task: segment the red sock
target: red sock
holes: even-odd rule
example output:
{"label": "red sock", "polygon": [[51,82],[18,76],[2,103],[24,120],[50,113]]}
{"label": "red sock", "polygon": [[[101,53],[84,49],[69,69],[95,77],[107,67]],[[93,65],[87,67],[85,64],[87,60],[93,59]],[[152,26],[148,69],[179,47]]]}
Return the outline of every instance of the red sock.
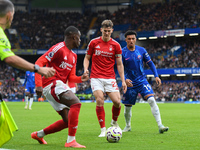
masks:
{"label": "red sock", "polygon": [[62,130],[68,127],[68,122],[64,122],[61,118],[61,120],[59,120],[54,123],[50,125],[44,129],[43,130],[45,134],[45,135],[57,132]]}
{"label": "red sock", "polygon": [[68,115],[68,135],[71,136],[75,136],[77,129],[78,125],[78,121],[80,109],[81,107],[81,103],[76,103],[78,104],[74,104],[70,106],[70,109]]}
{"label": "red sock", "polygon": [[104,107],[102,106],[96,106],[96,112],[99,123],[101,128],[105,127],[105,114]]}
{"label": "red sock", "polygon": [[119,114],[120,114],[121,106],[118,108],[116,108],[113,104],[112,111],[112,119],[115,121],[117,121]]}

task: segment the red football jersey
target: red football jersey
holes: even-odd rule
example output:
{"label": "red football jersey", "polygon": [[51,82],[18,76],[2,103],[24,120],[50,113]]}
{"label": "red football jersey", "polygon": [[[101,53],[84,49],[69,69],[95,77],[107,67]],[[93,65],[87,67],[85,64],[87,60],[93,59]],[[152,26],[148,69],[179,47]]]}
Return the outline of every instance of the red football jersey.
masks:
{"label": "red football jersey", "polygon": [[[36,64],[42,66],[46,65],[46,67],[53,67],[56,71],[55,75],[53,77],[47,78],[43,77],[42,80],[43,87],[44,87],[50,84],[54,80],[60,80],[66,83],[70,73],[71,73],[72,70],[76,70],[77,55],[66,47],[65,42],[61,42],[53,46],[43,55],[36,61]],[[36,86],[41,86],[41,77],[38,73],[35,78],[36,80]]]}
{"label": "red football jersey", "polygon": [[107,42],[103,41],[102,38],[103,37],[99,37],[90,41],[90,42],[87,49],[87,54],[92,56],[92,62],[91,73],[90,78],[97,78],[114,79],[115,77],[114,66],[116,57],[119,57],[119,53],[121,56],[122,52],[121,47],[119,43],[113,39],[112,38]]}

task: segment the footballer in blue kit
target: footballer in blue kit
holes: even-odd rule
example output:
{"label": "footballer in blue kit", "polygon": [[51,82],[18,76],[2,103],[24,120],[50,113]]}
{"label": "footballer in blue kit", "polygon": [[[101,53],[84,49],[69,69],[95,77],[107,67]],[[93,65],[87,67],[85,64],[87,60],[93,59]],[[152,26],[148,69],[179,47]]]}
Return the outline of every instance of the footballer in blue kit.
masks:
{"label": "footballer in blue kit", "polygon": [[151,86],[147,80],[144,72],[144,68],[143,63],[145,62],[150,68],[154,75],[157,85],[160,86],[161,84],[161,80],[158,75],[156,68],[149,55],[145,48],[136,45],[135,46],[137,33],[136,32],[132,30],[128,30],[125,34],[125,41],[126,39],[127,46],[122,49],[122,62],[123,60],[125,78],[127,86],[127,91],[123,96],[122,102],[125,106],[124,113],[126,124],[125,129],[124,127],[123,132],[126,132],[131,131],[131,118],[132,114],[131,110],[133,104],[134,106],[139,92],[142,95],[143,99],[147,101],[149,104],[151,108],[152,113],[158,125],[159,131],[159,133],[163,133],[167,131],[168,131],[169,128],[164,126],[162,123],[159,109],[154,97],[154,93]]}
{"label": "footballer in blue kit", "polygon": [[29,108],[28,107],[28,100],[30,96],[29,109],[30,111],[32,108],[31,109],[33,101],[33,96],[35,92],[35,74],[34,72],[26,71],[24,84],[22,85],[25,86],[26,84],[25,91],[25,109]]}

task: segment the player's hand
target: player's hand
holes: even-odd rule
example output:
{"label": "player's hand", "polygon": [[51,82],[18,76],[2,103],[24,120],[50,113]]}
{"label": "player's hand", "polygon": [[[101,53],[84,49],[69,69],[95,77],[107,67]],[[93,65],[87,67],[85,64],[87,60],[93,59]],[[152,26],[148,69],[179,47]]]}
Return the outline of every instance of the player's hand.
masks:
{"label": "player's hand", "polygon": [[127,89],[127,87],[126,82],[122,82],[122,84],[124,95],[126,93]]}
{"label": "player's hand", "polygon": [[37,96],[41,97],[42,96],[43,88],[41,87],[36,87],[36,92]]}
{"label": "player's hand", "polygon": [[88,80],[89,80],[89,74],[87,73],[85,73],[81,76],[81,80],[84,82]]}
{"label": "player's hand", "polygon": [[54,68],[44,67],[40,67],[40,70],[39,68],[38,73],[46,77],[46,78],[54,76],[55,72],[56,72]]}
{"label": "player's hand", "polygon": [[89,74],[89,70],[85,70],[84,73]]}
{"label": "player's hand", "polygon": [[158,86],[162,85],[161,84],[161,79],[158,77],[156,77],[155,80]]}
{"label": "player's hand", "polygon": [[125,81],[127,85],[127,87],[133,87],[132,82],[130,79],[126,79],[126,81]]}

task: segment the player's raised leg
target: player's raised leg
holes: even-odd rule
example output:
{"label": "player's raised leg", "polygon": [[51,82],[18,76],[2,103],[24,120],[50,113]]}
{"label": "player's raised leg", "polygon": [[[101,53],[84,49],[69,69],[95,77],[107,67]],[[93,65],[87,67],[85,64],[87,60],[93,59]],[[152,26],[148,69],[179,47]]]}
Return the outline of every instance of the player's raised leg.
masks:
{"label": "player's raised leg", "polygon": [[38,131],[31,133],[31,137],[36,140],[41,144],[47,144],[47,142],[42,138],[46,135],[51,134],[62,130],[68,127],[68,122],[64,122],[61,118],[61,120],[59,120],[45,128],[39,131]]}

